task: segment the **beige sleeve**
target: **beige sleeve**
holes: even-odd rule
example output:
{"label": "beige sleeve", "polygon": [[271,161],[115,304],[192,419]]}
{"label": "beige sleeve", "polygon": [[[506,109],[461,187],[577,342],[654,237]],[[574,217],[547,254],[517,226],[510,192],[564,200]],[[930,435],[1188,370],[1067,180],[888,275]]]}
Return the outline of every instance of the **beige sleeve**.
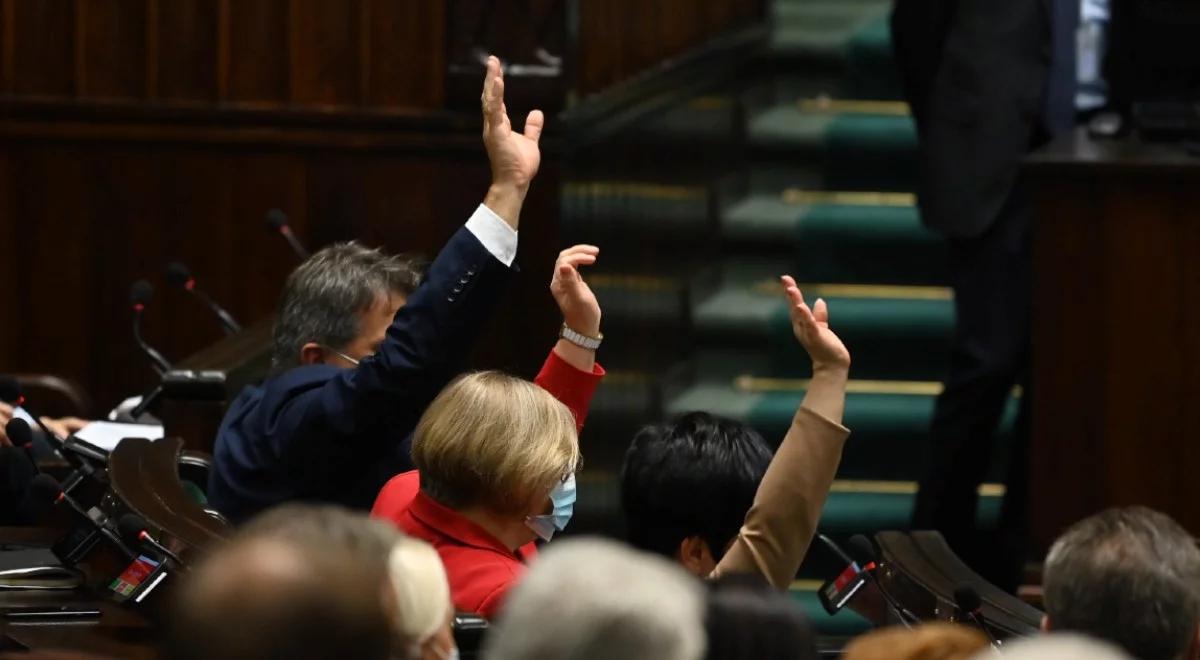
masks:
{"label": "beige sleeve", "polygon": [[740,531],[710,577],[715,578],[727,573],[760,573],[773,587],[787,589],[795,576],[816,531],[821,512],[840,462],[844,443],[850,432],[847,428],[806,407],[797,410],[790,428],[770,464]]}

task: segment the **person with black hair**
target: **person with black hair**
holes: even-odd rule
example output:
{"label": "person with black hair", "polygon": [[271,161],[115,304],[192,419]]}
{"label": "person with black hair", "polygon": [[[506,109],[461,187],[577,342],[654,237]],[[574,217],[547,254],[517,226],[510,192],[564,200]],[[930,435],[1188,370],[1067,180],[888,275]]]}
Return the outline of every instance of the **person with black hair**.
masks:
{"label": "person with black hair", "polygon": [[771,588],[759,575],[727,575],[710,583],[712,587],[708,598],[705,624],[707,635],[707,660],[756,660],[762,658],[777,660],[816,660],[818,656],[813,631],[807,619],[789,597]]}
{"label": "person with black hair", "polygon": [[646,427],[636,435],[625,456],[621,474],[621,500],[630,542],[636,547],[672,557],[695,575],[714,578],[728,573],[757,573],[776,589],[786,589],[794,577],[810,543],[835,474],[849,431],[841,424],[850,359],[849,352],[829,326],[829,311],[821,299],[810,310],[791,276],[781,278],[789,300],[794,335],[812,359],[813,377],[793,421],[774,458],[762,437],[744,424],[703,413],[689,413],[670,423]]}

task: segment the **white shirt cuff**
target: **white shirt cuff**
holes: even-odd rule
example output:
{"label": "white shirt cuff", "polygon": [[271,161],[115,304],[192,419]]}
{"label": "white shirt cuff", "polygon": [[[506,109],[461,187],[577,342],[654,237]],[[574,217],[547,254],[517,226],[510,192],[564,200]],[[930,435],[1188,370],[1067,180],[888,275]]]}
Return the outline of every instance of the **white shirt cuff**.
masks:
{"label": "white shirt cuff", "polygon": [[518,240],[518,233],[511,226],[483,204],[480,204],[466,224],[466,228],[473,234],[494,257],[505,265],[511,267],[516,255]]}

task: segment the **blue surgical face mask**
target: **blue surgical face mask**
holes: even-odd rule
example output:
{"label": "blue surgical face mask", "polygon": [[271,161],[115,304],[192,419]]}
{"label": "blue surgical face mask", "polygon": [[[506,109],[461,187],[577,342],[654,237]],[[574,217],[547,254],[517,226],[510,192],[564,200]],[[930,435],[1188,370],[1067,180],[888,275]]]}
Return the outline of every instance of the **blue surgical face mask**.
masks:
{"label": "blue surgical face mask", "polygon": [[553,505],[553,513],[526,517],[526,524],[538,537],[545,541],[550,541],[556,531],[563,531],[572,517],[577,494],[575,477],[572,473],[566,480],[561,482],[550,492],[549,497]]}

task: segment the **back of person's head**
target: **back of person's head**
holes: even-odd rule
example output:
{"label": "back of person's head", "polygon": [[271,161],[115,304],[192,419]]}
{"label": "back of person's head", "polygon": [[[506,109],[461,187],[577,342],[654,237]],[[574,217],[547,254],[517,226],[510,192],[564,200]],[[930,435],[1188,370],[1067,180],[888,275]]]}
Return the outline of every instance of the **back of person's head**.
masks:
{"label": "back of person's head", "polygon": [[855,639],[844,649],[843,660],[966,660],[979,651],[989,647],[990,641],[980,630],[964,625],[941,622],[922,623],[915,628],[893,627],[876,630]]}
{"label": "back of person's head", "polygon": [[422,274],[421,263],[411,258],[386,254],[378,249],[369,249],[353,241],[331,245],[315,253],[296,268],[287,279],[278,305],[274,329],[272,366],[275,371],[285,370],[300,363],[302,346],[311,341],[340,351],[359,335],[362,314],[394,294],[406,298],[417,288]]}
{"label": "back of person's head", "polygon": [[446,572],[437,551],[429,544],[418,539],[404,536],[395,543],[389,556],[389,573],[395,596],[395,617],[400,644],[410,657],[420,657],[421,646],[429,644],[439,634],[443,638],[436,641],[444,648],[454,647],[450,623],[454,614]]}
{"label": "back of person's head", "polygon": [[[1129,656],[1115,646],[1077,634],[1058,633],[1005,642],[1003,656],[1004,660],[1129,660]],[[990,648],[976,654],[970,660],[996,660],[997,656]]]}
{"label": "back of person's head", "polygon": [[719,560],[741,527],[772,457],[771,449],[757,432],[742,423],[701,412],[691,412],[669,423],[647,426],[637,433],[625,455],[621,472],[621,501],[630,543],[638,548],[672,557],[679,557],[684,540],[693,539],[704,543],[714,560]]}
{"label": "back of person's head", "polygon": [[817,660],[817,651],[812,630],[807,620],[792,599],[770,586],[760,575],[724,575],[710,584],[706,620],[708,644],[707,660],[756,660],[762,658],[781,660]]}
{"label": "back of person's head", "polygon": [[238,530],[238,538],[255,539],[271,538],[302,547],[322,547],[344,554],[346,561],[355,563],[381,575],[387,575],[389,557],[395,544],[405,536],[393,525],[335,505],[323,504],[288,503],[269,509],[249,521]]}
{"label": "back of person's head", "polygon": [[487,660],[596,660],[616,658],[623,660],[698,660],[703,657],[705,642],[703,627],[703,588],[677,566],[661,558],[633,550],[611,541],[596,539],[570,539],[551,544],[509,596],[496,625],[484,645]]}
{"label": "back of person's head", "polygon": [[1200,616],[1200,553],[1191,535],[1167,515],[1142,507],[1112,508],[1074,524],[1056,540],[1046,558],[1043,577],[1046,618],[1044,626],[1050,630],[1078,632],[1115,643],[1140,660],[1176,660],[1195,647]]}
{"label": "back of person's head", "polygon": [[413,432],[412,460],[420,472],[421,491],[438,502],[455,510],[479,505],[503,514],[526,515],[531,507],[540,507],[550,490],[573,474],[581,460],[575,423],[572,412],[545,390],[529,382],[494,370],[463,375],[445,388],[429,406]]}
{"label": "back of person's head", "polygon": [[392,653],[393,634],[377,573],[355,563],[336,549],[288,542],[277,538],[240,538],[214,552],[180,584],[166,636],[166,657],[178,660],[221,658],[225,660],[339,660],[346,658],[386,660]]}

